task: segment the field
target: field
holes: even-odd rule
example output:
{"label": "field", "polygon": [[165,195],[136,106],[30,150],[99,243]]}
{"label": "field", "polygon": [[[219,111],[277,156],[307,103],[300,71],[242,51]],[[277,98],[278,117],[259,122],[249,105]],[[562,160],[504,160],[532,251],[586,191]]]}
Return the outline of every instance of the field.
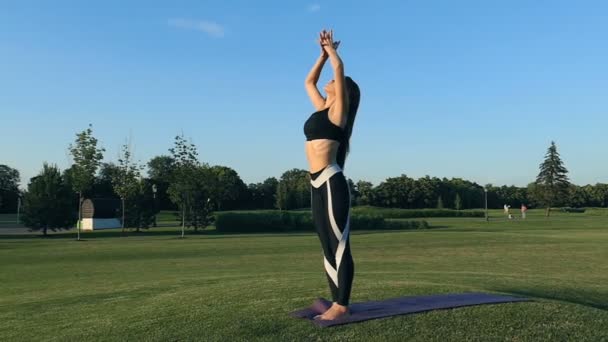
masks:
{"label": "field", "polygon": [[354,232],[351,238],[356,273],[352,300],[356,302],[401,296],[476,291],[533,297],[533,302],[480,306],[402,316],[325,329],[316,328],[310,322],[289,318],[288,312],[309,305],[316,296],[329,296],[317,236],[310,233],[279,234],[221,235],[209,230],[180,239],[178,227],[164,227],[122,237],[117,231],[104,231],[82,234],[84,241],[75,241],[75,232],[56,233],[45,239],[35,235],[0,235],[0,281],[2,288],[0,299],[0,341],[74,340],[85,341],[204,341],[303,340],[397,341],[608,341],[608,217],[599,210],[584,214],[555,213],[548,220],[541,211],[530,211],[528,219],[507,220],[497,211],[492,211],[492,220],[486,223],[483,218],[427,218],[433,230]]}

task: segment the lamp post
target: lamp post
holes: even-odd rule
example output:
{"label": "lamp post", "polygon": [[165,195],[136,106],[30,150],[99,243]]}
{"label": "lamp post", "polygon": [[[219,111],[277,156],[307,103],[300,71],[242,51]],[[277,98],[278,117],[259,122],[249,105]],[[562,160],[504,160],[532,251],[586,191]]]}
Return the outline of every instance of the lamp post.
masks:
{"label": "lamp post", "polygon": [[488,212],[487,195],[488,191],[487,187],[484,187],[485,199],[485,220],[488,221],[489,221]]}
{"label": "lamp post", "polygon": [[211,210],[212,208],[210,204],[211,199],[212,198],[208,197],[206,207],[206,214],[205,223],[205,227],[202,228],[206,230],[208,223],[210,223],[210,218],[212,210]]}
{"label": "lamp post", "polygon": [[153,226],[156,227],[157,227],[157,218],[156,220],[157,212],[157,205],[156,198],[157,188],[156,184],[152,184],[152,188],[154,204],[154,215]]}
{"label": "lamp post", "polygon": [[20,221],[20,216],[21,200],[21,195],[19,195],[17,199],[17,222],[18,224],[22,221]]}

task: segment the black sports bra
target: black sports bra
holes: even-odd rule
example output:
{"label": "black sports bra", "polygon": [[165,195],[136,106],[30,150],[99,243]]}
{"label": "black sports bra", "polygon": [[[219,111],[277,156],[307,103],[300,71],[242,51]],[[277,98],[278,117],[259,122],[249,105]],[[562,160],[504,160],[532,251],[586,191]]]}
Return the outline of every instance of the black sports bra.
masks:
{"label": "black sports bra", "polygon": [[313,113],[304,124],[304,133],[308,141],[319,139],[330,139],[342,142],[344,138],[344,130],[330,121],[328,115],[329,107],[320,111]]}

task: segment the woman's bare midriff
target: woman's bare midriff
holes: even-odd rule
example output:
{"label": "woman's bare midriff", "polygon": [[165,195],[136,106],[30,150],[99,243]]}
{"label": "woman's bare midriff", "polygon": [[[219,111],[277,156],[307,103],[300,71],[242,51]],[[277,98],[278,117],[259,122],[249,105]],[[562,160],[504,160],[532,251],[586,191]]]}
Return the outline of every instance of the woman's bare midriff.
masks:
{"label": "woman's bare midriff", "polygon": [[310,172],[313,173],[320,171],[327,166],[336,162],[338,148],[340,143],[338,141],[327,139],[317,139],[305,142],[305,148]]}

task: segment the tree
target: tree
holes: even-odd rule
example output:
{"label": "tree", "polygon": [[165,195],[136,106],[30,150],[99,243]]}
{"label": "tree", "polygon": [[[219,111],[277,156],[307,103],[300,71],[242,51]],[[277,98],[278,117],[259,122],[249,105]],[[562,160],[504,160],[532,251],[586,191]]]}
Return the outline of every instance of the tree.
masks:
{"label": "tree", "polygon": [[462,201],[459,193],[456,193],[456,195],[454,205],[456,210],[461,210],[462,206]]}
{"label": "tree", "polygon": [[483,187],[476,183],[459,178],[453,178],[449,180],[444,179],[441,186],[443,198],[449,203],[454,203],[453,207],[456,208],[456,197],[459,197],[460,204],[459,209],[476,208],[480,208],[485,206],[483,191]]}
{"label": "tree", "polygon": [[563,163],[557,150],[556,144],[552,141],[545,156],[545,160],[540,165],[540,170],[536,180],[537,200],[546,207],[546,216],[550,216],[550,207],[553,205],[558,205],[566,200],[567,191],[570,184],[567,175],[568,172]]}
{"label": "tree", "polygon": [[225,166],[212,166],[210,170],[212,177],[206,178],[209,182],[208,186],[212,189],[210,198],[215,201],[215,210],[224,210],[241,209],[244,207],[242,200],[247,196],[247,187],[235,170]]}
{"label": "tree", "polygon": [[385,207],[406,208],[413,208],[413,201],[416,197],[416,193],[412,191],[414,188],[414,184],[415,180],[405,175],[400,175],[402,176],[388,178],[374,189],[374,201],[377,205]]}
{"label": "tree", "polygon": [[169,182],[173,171],[175,166],[175,161],[172,156],[162,155],[153,157],[147,164],[148,168],[148,177],[156,181]]}
{"label": "tree", "polygon": [[114,192],[121,198],[122,218],[121,220],[123,233],[124,233],[125,223],[125,202],[127,201],[136,200],[137,195],[141,193],[141,172],[142,167],[133,161],[132,158],[129,144],[124,144],[121,150],[121,154],[118,161],[118,166],[111,175]]}
{"label": "tree", "polygon": [[103,157],[104,148],[97,148],[98,140],[92,134],[92,124],[87,129],[77,134],[75,144],[70,144],[69,148],[73,161],[70,181],[73,187],[74,192],[78,193],[79,198],[78,205],[78,240],[80,240],[80,223],[82,218],[81,213],[83,194],[91,188],[93,184],[97,170]]}
{"label": "tree", "polygon": [[275,177],[271,177],[260,183],[252,183],[248,185],[248,200],[249,202],[247,206],[248,209],[274,209],[277,202],[276,197],[277,195],[278,181]]}
{"label": "tree", "polygon": [[437,200],[437,208],[439,209],[443,209],[444,207],[443,201],[441,196],[440,194]]}
{"label": "tree", "polygon": [[587,204],[591,202],[587,191],[582,187],[577,186],[573,184],[570,184],[567,190],[568,194],[568,198],[567,205],[570,207],[576,207],[578,208],[586,206]]}
{"label": "tree", "polygon": [[431,208],[436,207],[438,198],[441,194],[441,180],[435,177],[431,178],[428,174],[427,176],[420,178],[414,182],[414,186],[416,190],[416,198],[413,204],[414,208]]}
{"label": "tree", "polygon": [[197,179],[197,173],[201,173],[198,169],[200,165],[198,158],[198,153],[195,145],[187,141],[182,134],[181,136],[175,136],[174,147],[169,149],[172,155],[174,162],[174,168],[171,178],[171,183],[168,189],[168,193],[171,201],[177,205],[182,214],[182,238],[184,238],[186,222],[186,214],[192,211],[196,193],[200,183]]}
{"label": "tree", "polygon": [[296,169],[292,169],[283,173],[279,182],[277,189],[277,207],[282,210],[287,210],[301,208],[306,208],[310,207],[310,198],[311,194],[310,185],[310,178],[308,170]]}
{"label": "tree", "polygon": [[95,180],[92,188],[90,192],[90,197],[103,198],[121,198],[114,190],[113,179],[117,178],[120,171],[118,166],[114,163],[110,162],[108,163],[101,163],[98,174]]}
{"label": "tree", "polygon": [[275,177],[270,177],[265,180],[261,185],[261,201],[263,209],[270,209],[275,208],[277,190],[279,182]]}
{"label": "tree", "polygon": [[148,179],[140,178],[136,180],[133,192],[126,204],[126,210],[125,223],[126,227],[135,228],[137,233],[142,228],[148,228],[154,224],[154,217],[156,213],[156,209],[154,203],[154,197],[152,189],[153,182]]}
{"label": "tree", "polygon": [[519,207],[523,203],[530,203],[529,193],[532,188],[522,188],[514,186],[508,186],[504,185],[499,187],[491,187],[489,190],[489,197],[491,195],[492,206],[496,208],[501,207],[505,204],[509,205],[513,207]]}
{"label": "tree", "polygon": [[589,193],[589,197],[591,198],[592,206],[604,207],[608,207],[608,184],[597,183],[593,186],[585,186],[586,189]]}
{"label": "tree", "polygon": [[217,177],[217,169],[210,168],[205,165],[201,165],[195,171],[196,184],[192,203],[188,217],[188,226],[193,227],[195,232],[200,228],[204,228],[211,224],[214,218],[212,214],[213,209],[213,204],[217,202],[217,196],[221,194],[217,193],[219,179]]}
{"label": "tree", "polygon": [[352,179],[348,178],[347,183],[349,188],[350,198],[350,204],[351,206],[355,206],[359,199],[360,195],[357,189],[356,185]]}
{"label": "tree", "polygon": [[17,209],[17,203],[20,195],[19,184],[20,180],[19,171],[6,165],[0,164],[0,213],[14,213]]}
{"label": "tree", "polygon": [[36,176],[31,179],[23,199],[24,201],[23,212],[21,219],[25,226],[34,230],[42,230],[44,236],[47,236],[47,230],[67,229],[74,224],[73,206],[70,206],[72,194],[70,187],[66,184],[59,170],[56,166],[44,163],[42,171]]}
{"label": "tree", "polygon": [[357,202],[358,205],[368,205],[372,204],[373,200],[373,184],[370,182],[362,180],[359,180],[356,184],[357,191],[359,195]]}
{"label": "tree", "polygon": [[277,188],[276,201],[276,207],[280,210],[287,209],[288,195],[288,185],[284,182],[279,181]]}
{"label": "tree", "polygon": [[154,156],[147,164],[148,168],[148,176],[157,187],[156,200],[157,206],[159,209],[170,210],[175,210],[178,208],[171,201],[168,194],[168,190],[175,167],[175,162],[173,157],[165,155]]}

